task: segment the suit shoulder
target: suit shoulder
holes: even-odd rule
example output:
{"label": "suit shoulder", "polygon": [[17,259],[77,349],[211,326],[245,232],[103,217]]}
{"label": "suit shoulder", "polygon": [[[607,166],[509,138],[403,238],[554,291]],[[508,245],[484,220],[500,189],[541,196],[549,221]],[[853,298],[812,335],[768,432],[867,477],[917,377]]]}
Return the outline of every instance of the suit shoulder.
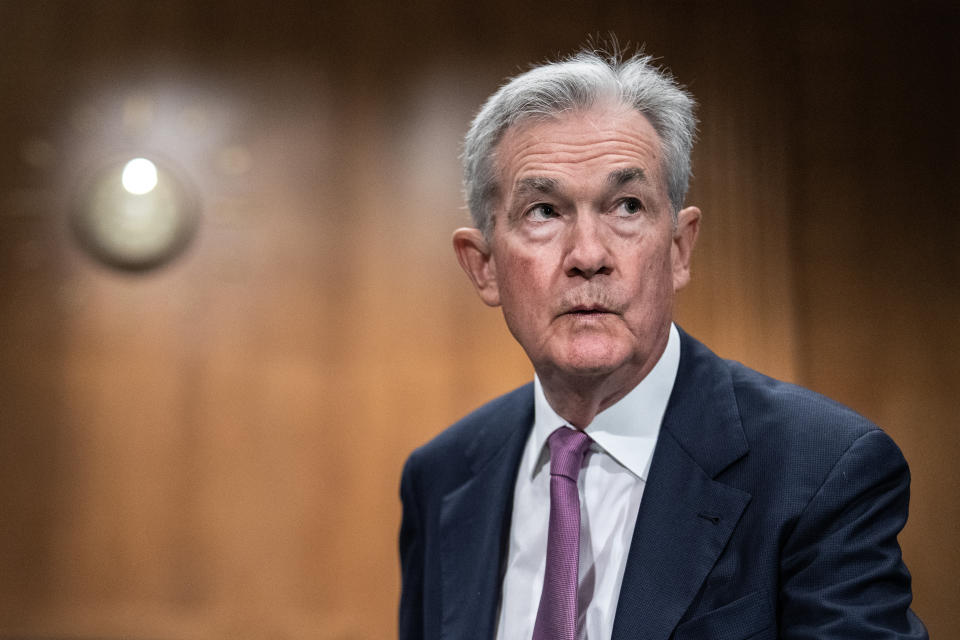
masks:
{"label": "suit shoulder", "polygon": [[726,363],[731,376],[734,393],[745,432],[754,445],[773,441],[780,445],[786,444],[801,454],[818,451],[830,458],[829,450],[835,450],[834,455],[839,455],[864,435],[873,432],[882,439],[889,439],[876,424],[845,405],[804,387],[772,378],[728,359]]}
{"label": "suit shoulder", "polygon": [[771,378],[732,361],[724,361],[729,371],[743,435],[750,450],[743,464],[731,467],[727,479],[752,494],[758,503],[777,504],[778,513],[790,513],[797,518],[823,490],[832,491],[829,481],[832,477],[851,478],[848,488],[856,486],[865,487],[884,482],[875,478],[895,478],[896,484],[909,483],[909,468],[899,447],[881,428],[852,409],[809,389]]}

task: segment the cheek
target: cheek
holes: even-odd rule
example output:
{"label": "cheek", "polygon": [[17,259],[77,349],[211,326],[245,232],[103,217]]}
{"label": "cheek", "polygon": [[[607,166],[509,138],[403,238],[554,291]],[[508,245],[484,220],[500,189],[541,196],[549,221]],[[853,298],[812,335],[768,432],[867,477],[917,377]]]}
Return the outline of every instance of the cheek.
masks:
{"label": "cheek", "polygon": [[672,306],[672,299],[674,294],[672,261],[669,249],[641,257],[644,267],[640,272],[638,280],[635,284],[639,297],[645,300],[646,314],[651,315],[656,315],[662,306]]}
{"label": "cheek", "polygon": [[508,326],[513,334],[521,343],[525,343],[525,337],[532,333],[539,333],[543,328],[543,313],[552,307],[550,296],[549,278],[542,266],[536,259],[523,256],[511,256],[499,271],[500,277],[498,282],[501,301],[501,308]]}
{"label": "cheek", "polygon": [[514,300],[521,302],[525,299],[532,299],[537,297],[546,289],[549,277],[544,268],[543,261],[536,256],[513,252],[498,258],[498,271],[501,293]]}

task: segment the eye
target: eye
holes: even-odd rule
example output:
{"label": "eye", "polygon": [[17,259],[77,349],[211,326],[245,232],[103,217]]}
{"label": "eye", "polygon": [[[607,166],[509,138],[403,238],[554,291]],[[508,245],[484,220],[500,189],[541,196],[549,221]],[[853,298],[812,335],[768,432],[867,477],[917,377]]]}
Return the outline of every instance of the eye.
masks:
{"label": "eye", "polygon": [[530,208],[527,213],[527,217],[535,221],[544,221],[557,217],[558,213],[552,205],[544,203],[539,203]]}
{"label": "eye", "polygon": [[617,214],[622,217],[631,217],[643,212],[644,208],[642,203],[639,199],[630,197],[632,198],[625,198],[618,203],[617,210]]}

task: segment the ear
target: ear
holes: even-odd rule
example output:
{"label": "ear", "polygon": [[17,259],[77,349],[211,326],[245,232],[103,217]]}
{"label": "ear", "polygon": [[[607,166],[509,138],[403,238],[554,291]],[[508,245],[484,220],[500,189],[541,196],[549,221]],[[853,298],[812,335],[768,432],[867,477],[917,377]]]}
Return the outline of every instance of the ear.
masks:
{"label": "ear", "polygon": [[677,224],[673,237],[673,243],[671,255],[674,291],[679,291],[690,281],[690,267],[691,257],[698,233],[702,214],[698,207],[687,207],[679,212]]}
{"label": "ear", "polygon": [[453,237],[453,244],[459,263],[473,284],[483,302],[490,306],[500,306],[500,300],[495,261],[488,242],[479,229],[466,227],[455,230]]}

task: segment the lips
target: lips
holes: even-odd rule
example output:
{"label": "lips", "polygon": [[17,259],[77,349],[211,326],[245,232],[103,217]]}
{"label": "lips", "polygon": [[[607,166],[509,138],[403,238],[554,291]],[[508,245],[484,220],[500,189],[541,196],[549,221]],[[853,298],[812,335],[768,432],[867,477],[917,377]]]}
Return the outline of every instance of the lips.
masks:
{"label": "lips", "polygon": [[601,316],[609,314],[620,316],[626,307],[615,293],[605,288],[597,286],[591,286],[569,291],[559,300],[557,317],[567,315],[575,317],[588,318],[594,316]]}
{"label": "lips", "polygon": [[606,314],[615,312],[603,306],[578,305],[571,308],[564,312],[565,315],[572,315],[585,316]]}

